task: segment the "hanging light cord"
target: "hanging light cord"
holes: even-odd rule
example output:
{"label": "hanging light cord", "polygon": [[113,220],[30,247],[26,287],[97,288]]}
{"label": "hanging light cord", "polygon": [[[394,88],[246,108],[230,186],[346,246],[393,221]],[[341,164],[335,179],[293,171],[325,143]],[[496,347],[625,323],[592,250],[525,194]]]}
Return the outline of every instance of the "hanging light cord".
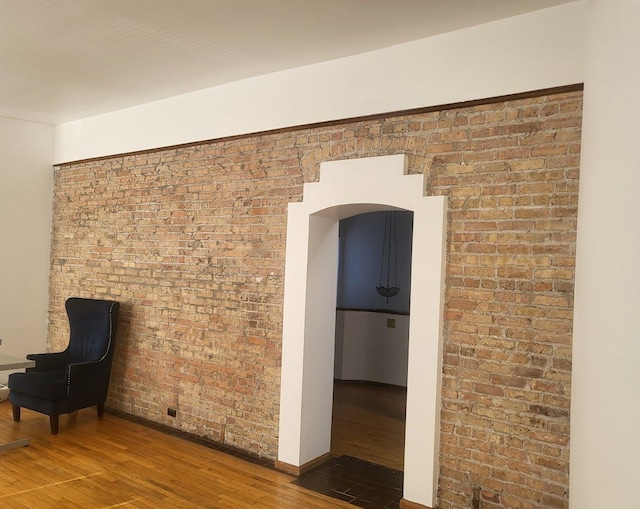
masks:
{"label": "hanging light cord", "polygon": [[[393,221],[393,228],[390,227],[390,235],[393,235],[393,240],[394,244],[393,248],[394,260],[394,287],[398,285],[397,274],[397,215],[395,211],[390,213]],[[391,257],[391,251],[390,249],[389,257]]]}
{"label": "hanging light cord", "polygon": [[[386,297],[387,304],[390,296],[394,296],[397,292],[391,294],[391,272],[392,244],[393,242],[394,288],[397,283],[397,217],[394,211],[387,211],[385,215],[385,221],[381,260],[378,292]],[[386,256],[386,287],[383,287],[383,280],[385,264],[385,254]],[[380,292],[383,288],[384,293]]]}
{"label": "hanging light cord", "polygon": [[[389,211],[385,215],[385,223],[384,227],[382,249],[379,282],[379,286],[382,287],[383,285],[383,279],[385,260],[385,254],[390,252],[390,247],[389,236],[388,232],[390,231],[389,218]],[[389,258],[387,255],[387,289],[389,286]]]}

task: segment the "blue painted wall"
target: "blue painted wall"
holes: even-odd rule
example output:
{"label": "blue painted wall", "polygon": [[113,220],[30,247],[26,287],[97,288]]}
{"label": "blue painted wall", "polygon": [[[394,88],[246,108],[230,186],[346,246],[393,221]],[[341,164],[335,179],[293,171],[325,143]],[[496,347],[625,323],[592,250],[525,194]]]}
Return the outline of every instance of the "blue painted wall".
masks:
{"label": "blue painted wall", "polygon": [[[376,287],[380,285],[381,262],[383,251],[386,212],[376,212],[357,215],[340,221],[340,260],[339,267],[337,304],[339,308],[352,309],[382,310],[409,313],[411,252],[413,213],[408,211],[396,211],[397,257],[397,285],[401,291],[387,303],[385,298],[377,293]],[[383,279],[383,286],[386,286],[386,257]],[[392,258],[392,276],[394,274]]]}

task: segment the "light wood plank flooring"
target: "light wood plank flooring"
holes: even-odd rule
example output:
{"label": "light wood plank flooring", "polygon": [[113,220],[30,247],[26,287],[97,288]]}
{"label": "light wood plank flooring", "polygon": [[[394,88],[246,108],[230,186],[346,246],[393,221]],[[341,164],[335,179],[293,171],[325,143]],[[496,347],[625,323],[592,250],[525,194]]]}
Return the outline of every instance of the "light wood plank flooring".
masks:
{"label": "light wood plank flooring", "polygon": [[10,403],[4,401],[0,406],[0,442],[27,436],[31,437],[31,446],[0,453],[0,508],[54,508],[229,508],[300,508],[321,509],[354,507],[345,503],[291,484],[293,477],[161,432],[107,413],[103,419],[97,420],[94,407],[60,418],[60,434],[55,436],[50,435],[48,417],[23,409],[21,423],[13,423]]}
{"label": "light wood plank flooring", "polygon": [[[108,413],[98,421],[94,407],[60,418],[60,435],[50,436],[48,417],[23,408],[21,423],[13,423],[10,403],[4,401],[0,406],[0,443],[27,436],[31,438],[31,446],[0,453],[0,508],[164,508],[298,508],[323,509],[353,506],[291,484],[293,477],[231,456]],[[355,384],[335,384],[334,399],[332,454],[349,455],[401,470],[403,453],[405,393],[398,389]]]}

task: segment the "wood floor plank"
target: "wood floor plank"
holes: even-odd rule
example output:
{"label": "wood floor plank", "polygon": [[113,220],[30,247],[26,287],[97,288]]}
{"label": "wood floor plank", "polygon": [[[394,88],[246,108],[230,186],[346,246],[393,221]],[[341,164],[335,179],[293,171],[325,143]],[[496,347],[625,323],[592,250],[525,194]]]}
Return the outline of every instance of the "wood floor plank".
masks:
{"label": "wood floor plank", "polygon": [[71,417],[61,416],[59,435],[50,435],[48,417],[23,409],[21,423],[13,423],[10,403],[2,402],[0,406],[0,441],[30,436],[32,445],[0,453],[0,507],[21,509],[37,507],[44,509],[103,507],[139,508],[178,507],[185,509],[247,507],[270,509],[307,508],[312,509],[353,508],[348,504],[290,484],[294,478],[280,472],[244,461],[235,457],[109,414],[98,420],[93,409],[82,410]]}
{"label": "wood floor plank", "polygon": [[[203,508],[298,508],[321,509],[354,507],[344,503],[291,484],[292,477],[110,414],[98,420],[93,408],[60,418],[60,434],[50,435],[48,417],[23,409],[21,423],[13,423],[10,403],[4,401],[0,406],[0,442],[29,437],[32,445],[0,453],[0,508],[30,508],[116,507],[145,509],[158,507]],[[405,395],[399,390],[338,383],[335,390],[332,438],[332,452],[336,455],[347,454],[401,470],[404,444],[404,415]]]}

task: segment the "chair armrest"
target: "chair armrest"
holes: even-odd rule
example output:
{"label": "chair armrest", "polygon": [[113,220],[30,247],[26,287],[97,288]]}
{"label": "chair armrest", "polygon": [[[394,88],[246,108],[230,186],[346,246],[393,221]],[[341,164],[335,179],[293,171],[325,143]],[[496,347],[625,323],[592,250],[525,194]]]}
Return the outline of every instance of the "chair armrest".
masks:
{"label": "chair armrest", "polygon": [[35,371],[41,371],[64,370],[67,364],[67,357],[65,352],[59,352],[57,353],[50,353],[30,354],[26,355],[28,360],[34,360],[36,363],[35,367],[31,368],[27,368],[26,372]]}

